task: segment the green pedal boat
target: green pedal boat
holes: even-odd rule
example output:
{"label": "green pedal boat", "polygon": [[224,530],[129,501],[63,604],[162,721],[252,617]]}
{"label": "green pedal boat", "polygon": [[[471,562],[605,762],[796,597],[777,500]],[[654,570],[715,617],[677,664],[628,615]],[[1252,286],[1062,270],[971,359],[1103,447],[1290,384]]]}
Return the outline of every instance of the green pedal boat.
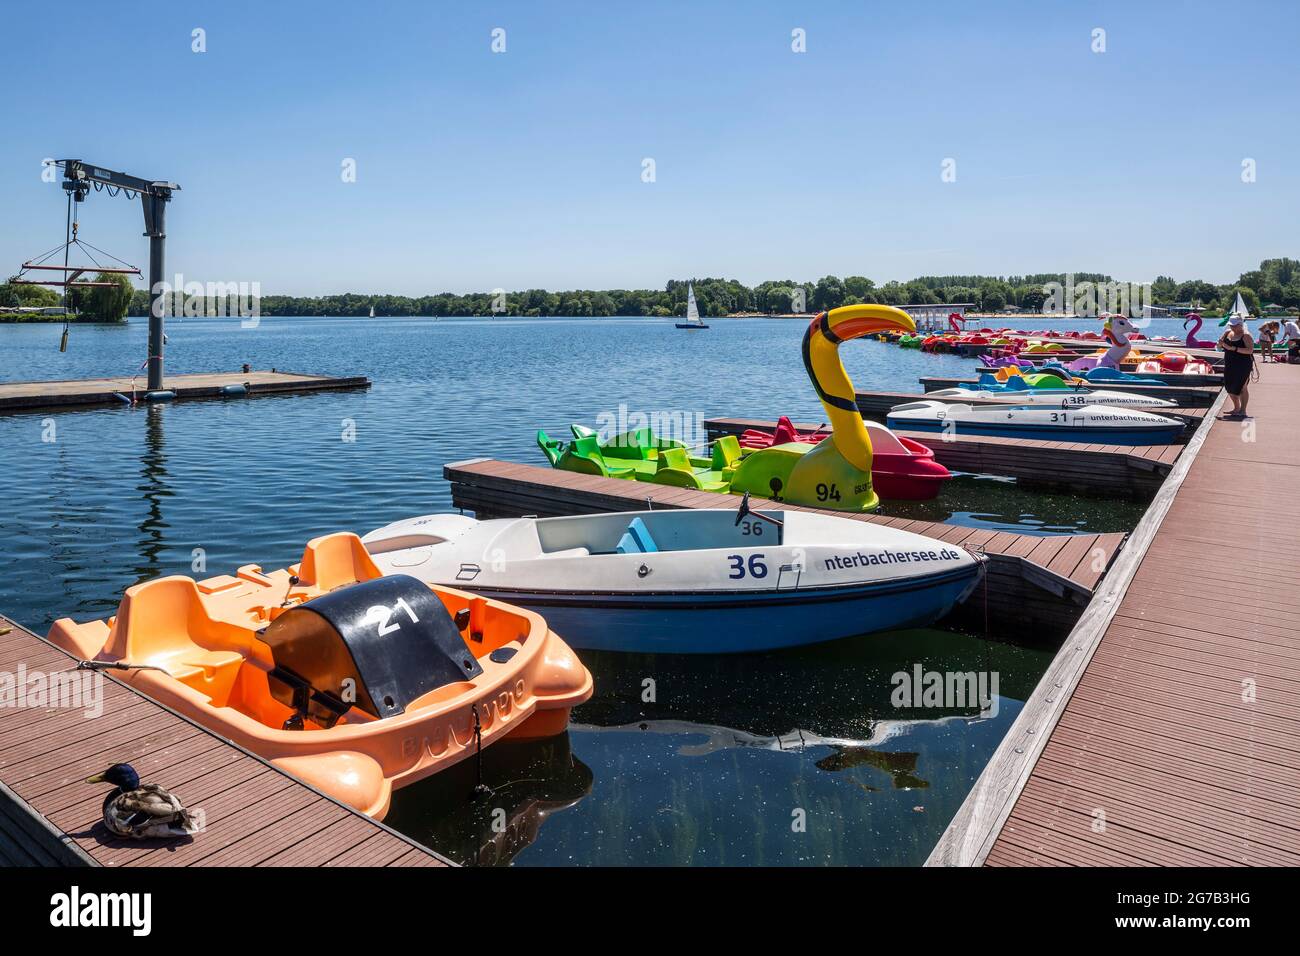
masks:
{"label": "green pedal boat", "polygon": [[597,432],[585,426],[573,424],[573,441],[566,443],[552,438],[543,431],[537,433],[537,444],[554,467],[580,473],[637,480],[700,490],[725,492],[730,490],[731,475],[742,453],[736,436],[724,436],[713,443],[710,457],[693,456],[685,443],[671,439],[658,438],[648,427],[617,435],[602,443]]}

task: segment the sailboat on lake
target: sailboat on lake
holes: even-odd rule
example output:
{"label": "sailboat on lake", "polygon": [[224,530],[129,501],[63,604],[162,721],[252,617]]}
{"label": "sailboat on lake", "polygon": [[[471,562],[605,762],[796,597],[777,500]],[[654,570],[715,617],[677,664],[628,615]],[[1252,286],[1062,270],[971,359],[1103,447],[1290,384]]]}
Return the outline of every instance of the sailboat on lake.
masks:
{"label": "sailboat on lake", "polygon": [[688,281],[688,292],[686,321],[676,323],[676,329],[706,329],[710,327],[701,320],[693,290],[693,284]]}

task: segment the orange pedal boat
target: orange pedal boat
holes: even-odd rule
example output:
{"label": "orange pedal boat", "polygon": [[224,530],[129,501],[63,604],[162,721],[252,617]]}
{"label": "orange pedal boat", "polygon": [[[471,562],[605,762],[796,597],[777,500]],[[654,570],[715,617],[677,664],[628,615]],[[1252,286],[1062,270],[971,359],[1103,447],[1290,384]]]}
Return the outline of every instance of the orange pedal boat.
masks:
{"label": "orange pedal boat", "polygon": [[337,799],[379,820],[387,813],[393,788],[407,785],[446,768],[500,740],[547,737],[565,732],[571,708],[589,699],[594,687],[589,671],[537,613],[445,586],[432,587],[406,575],[383,576],[355,534],[338,533],[311,540],[299,566],[266,574],[256,565],[198,582],[186,576],[163,577],[128,588],[113,618],[80,624],[64,617],[52,625],[49,640],[84,660],[96,662],[142,692],[268,760]]}

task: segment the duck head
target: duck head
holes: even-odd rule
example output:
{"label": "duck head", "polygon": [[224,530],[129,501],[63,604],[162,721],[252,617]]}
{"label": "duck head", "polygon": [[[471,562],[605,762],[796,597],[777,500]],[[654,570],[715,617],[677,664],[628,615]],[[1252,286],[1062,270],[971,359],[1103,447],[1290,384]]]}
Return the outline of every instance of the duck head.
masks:
{"label": "duck head", "polygon": [[111,783],[124,793],[138,788],[140,783],[138,774],[130,764],[119,763],[113,765],[106,770],[86,779],[85,783]]}

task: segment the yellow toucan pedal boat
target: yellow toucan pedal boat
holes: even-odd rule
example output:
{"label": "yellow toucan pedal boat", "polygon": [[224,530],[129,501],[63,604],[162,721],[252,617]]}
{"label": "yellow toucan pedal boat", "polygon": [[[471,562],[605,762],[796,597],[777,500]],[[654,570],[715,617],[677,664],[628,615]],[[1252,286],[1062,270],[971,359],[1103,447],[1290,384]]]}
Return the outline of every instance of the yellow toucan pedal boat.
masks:
{"label": "yellow toucan pedal boat", "polygon": [[546,737],[565,732],[571,709],[592,696],[592,675],[538,613],[448,587],[432,587],[406,575],[383,576],[355,534],[338,533],[311,540],[298,566],[265,574],[256,564],[198,582],[186,576],[163,577],[128,588],[113,618],[80,624],[64,617],[53,625],[48,638],[94,667],[111,671],[137,689],[374,818],[385,816],[393,789],[432,775],[500,740]]}

